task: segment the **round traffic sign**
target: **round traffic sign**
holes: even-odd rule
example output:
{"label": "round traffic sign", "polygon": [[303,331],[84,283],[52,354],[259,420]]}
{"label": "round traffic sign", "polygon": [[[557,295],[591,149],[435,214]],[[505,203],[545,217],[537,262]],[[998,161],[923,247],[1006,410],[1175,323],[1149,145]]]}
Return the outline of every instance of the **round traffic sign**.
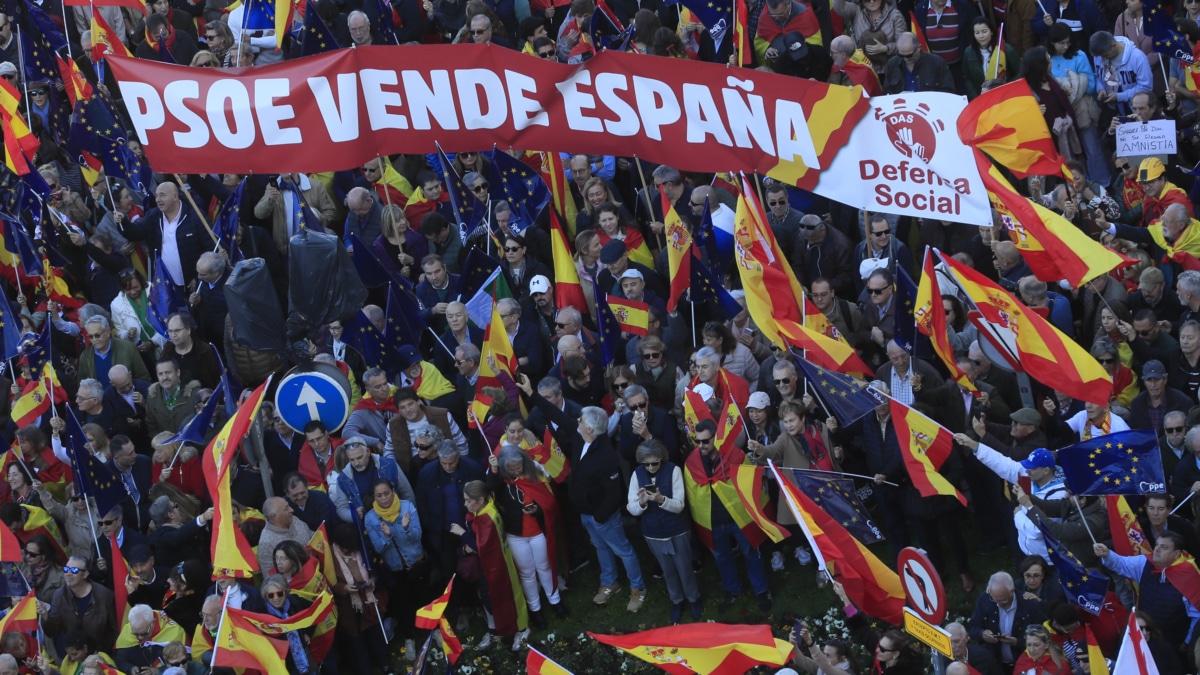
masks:
{"label": "round traffic sign", "polygon": [[335,432],[344,425],[350,415],[350,385],[347,377],[334,367],[324,364],[314,364],[311,369],[302,370],[298,367],[285,376],[277,389],[275,400],[277,412],[286,424],[298,432],[303,433],[304,426],[314,420],[320,420],[329,432]]}
{"label": "round traffic sign", "polygon": [[945,618],[948,607],[944,586],[936,569],[924,551],[911,547],[903,548],[898,557],[898,568],[901,581],[905,589],[909,606],[923,619],[932,624],[940,624]]}

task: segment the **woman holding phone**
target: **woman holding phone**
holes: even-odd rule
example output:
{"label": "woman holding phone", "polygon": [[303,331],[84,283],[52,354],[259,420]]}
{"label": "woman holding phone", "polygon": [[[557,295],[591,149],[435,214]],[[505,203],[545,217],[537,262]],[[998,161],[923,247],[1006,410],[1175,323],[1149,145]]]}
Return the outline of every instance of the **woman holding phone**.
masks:
{"label": "woman holding phone", "polygon": [[629,488],[627,509],[633,516],[641,518],[641,528],[647,543],[663,573],[671,603],[669,617],[673,626],[681,621],[685,599],[690,603],[692,619],[699,620],[702,615],[702,606],[690,546],[690,523],[685,508],[684,480],[680,467],[668,461],[666,447],[658,440],[649,440],[638,446],[635,455],[637,467],[633,474]]}

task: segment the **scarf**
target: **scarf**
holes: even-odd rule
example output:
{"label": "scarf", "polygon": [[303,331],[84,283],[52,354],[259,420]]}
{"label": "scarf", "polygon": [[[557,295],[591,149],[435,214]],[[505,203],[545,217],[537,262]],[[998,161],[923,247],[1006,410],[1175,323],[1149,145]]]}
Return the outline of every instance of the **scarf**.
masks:
{"label": "scarf", "polygon": [[375,513],[390,525],[396,523],[399,516],[400,506],[401,500],[396,496],[394,496],[390,507],[382,509],[377,499],[375,500],[372,508]]}
{"label": "scarf", "polygon": [[[1109,435],[1111,427],[1111,410],[1106,412],[1099,426],[1102,435]],[[1086,441],[1092,438],[1092,429],[1094,425],[1089,419],[1085,419],[1084,426],[1082,433],[1082,440]]]}
{"label": "scarf", "polygon": [[[287,631],[287,637],[289,645],[289,651],[297,671],[303,675],[309,672],[309,662],[300,631],[296,630]],[[265,603],[267,609],[270,614],[282,619],[288,618],[290,611],[290,597],[284,601],[284,608],[277,608],[269,602]]]}
{"label": "scarf", "polygon": [[[173,49],[176,37],[176,32],[174,26],[168,22],[168,34],[166,42],[166,46],[167,50],[173,53]],[[158,52],[160,42],[152,36],[148,28],[144,31],[147,45]]]}
{"label": "scarf", "polygon": [[[356,587],[360,588],[367,579],[367,575],[363,570],[363,564],[359,553],[347,553],[334,544],[335,559],[342,574],[343,579],[353,582]],[[349,595],[354,611],[360,614],[363,612],[364,604],[364,598],[367,604],[378,604],[372,590],[361,590]]]}
{"label": "scarf", "polygon": [[367,395],[362,397],[356,405],[354,411],[363,410],[384,414],[385,419],[390,418],[387,413],[393,414],[398,414],[394,399],[390,396],[381,403],[376,402],[371,396]]}
{"label": "scarf", "polygon": [[1181,253],[1186,253],[1196,257],[1200,257],[1200,227],[1194,218],[1175,241],[1171,243],[1166,242],[1161,223],[1156,223],[1148,228],[1150,234],[1155,243],[1166,252],[1166,258],[1174,259]]}

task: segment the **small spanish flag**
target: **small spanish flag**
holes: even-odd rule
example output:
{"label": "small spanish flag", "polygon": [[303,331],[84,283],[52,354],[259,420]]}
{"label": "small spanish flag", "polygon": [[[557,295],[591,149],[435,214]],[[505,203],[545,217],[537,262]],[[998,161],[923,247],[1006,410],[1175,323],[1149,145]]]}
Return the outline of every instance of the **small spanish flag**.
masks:
{"label": "small spanish flag", "polygon": [[428,629],[436,628],[443,616],[451,595],[454,580],[453,576],[448,583],[443,594],[433,600],[428,604],[417,610],[414,621],[417,628]]}
{"label": "small spanish flag", "polygon": [[101,15],[93,7],[92,11],[91,30],[92,47],[91,56],[93,62],[98,62],[110,54],[126,57],[133,57],[128,49]]}
{"label": "small spanish flag", "polygon": [[0,79],[0,126],[3,131],[6,167],[18,175],[26,175],[31,171],[30,163],[40,146],[40,141],[34,136],[19,109],[20,95],[15,87],[5,80]]}
{"label": "small spanish flag", "polygon": [[1085,633],[1086,637],[1088,658],[1091,675],[1110,675],[1109,665],[1100,648],[1097,640],[1090,626],[1085,623]]}
{"label": "small spanish flag", "polygon": [[37,600],[35,592],[31,590],[29,594],[20,600],[13,609],[0,620],[0,633],[34,631],[39,629],[39,621],[37,613]]}
{"label": "small spanish flag", "polygon": [[470,428],[481,428],[483,423],[486,419],[494,400],[481,392],[477,392],[468,412],[468,423]]}
{"label": "small spanish flag", "polygon": [[1126,499],[1123,495],[1106,495],[1106,504],[1113,544],[1112,550],[1121,556],[1144,556],[1152,553],[1152,548],[1137,519]]}
{"label": "small spanish flag", "polygon": [[913,484],[918,490],[922,497],[941,496],[955,496],[963,505],[967,505],[966,499],[938,470],[953,450],[953,435],[949,431],[921,413],[894,399],[890,399],[891,416],[905,465]]}
{"label": "small spanish flag", "polygon": [[646,336],[648,332],[648,304],[611,295],[606,295],[606,301],[622,331],[633,335]]}
{"label": "small spanish flag", "polygon": [[572,675],[569,671],[534,648],[530,647],[527,657],[526,666],[526,671],[528,675]]}
{"label": "small spanish flag", "polygon": [[35,381],[29,383],[13,405],[10,414],[19,429],[33,424],[40,416],[48,411],[54,403],[67,401],[67,393],[60,384],[53,366],[47,362],[43,367],[42,377]]}
{"label": "small spanish flag", "polygon": [[336,584],[336,572],[334,555],[327,535],[326,526],[323,524],[316,530],[308,543],[308,549],[313,552],[321,564],[323,575],[330,587]]}

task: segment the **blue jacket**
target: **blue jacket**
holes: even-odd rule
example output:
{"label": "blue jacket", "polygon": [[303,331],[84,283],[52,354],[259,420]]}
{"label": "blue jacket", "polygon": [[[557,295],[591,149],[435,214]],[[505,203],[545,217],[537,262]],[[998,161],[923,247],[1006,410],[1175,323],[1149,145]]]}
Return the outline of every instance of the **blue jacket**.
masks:
{"label": "blue jacket", "polygon": [[[353,478],[353,467],[348,463],[337,476],[336,484],[330,486],[330,496],[338,516],[344,522],[351,522],[350,507],[364,507],[369,510],[374,495],[368,495],[365,500]],[[371,459],[378,478],[388,479],[399,497],[403,500],[411,502],[415,499],[415,494],[406,476],[401,470],[393,457],[372,454]]]}
{"label": "blue jacket", "polygon": [[425,537],[432,550],[440,550],[443,536],[447,534],[452,523],[447,522],[442,497],[443,487],[452,479],[456,486],[456,491],[460,495],[465,484],[474,480],[485,480],[484,472],[476,462],[465,456],[460,456],[458,468],[453,477],[441,468],[440,462],[433,462],[423,467],[418,477],[417,492],[417,506],[423,521]]}
{"label": "blue jacket", "polygon": [[[396,522],[388,523],[391,537],[384,535],[382,527],[384,519],[372,509],[365,514],[366,531],[372,546],[383,558],[390,570],[401,571],[410,567],[425,555],[421,543],[422,530],[416,507],[408,500],[401,500],[399,514]],[[410,515],[410,522],[407,531],[399,524],[405,514]]]}
{"label": "blue jacket", "polygon": [[[1082,32],[1083,36],[1089,36],[1098,31],[1108,30],[1108,27],[1098,6],[1093,0],[1073,0],[1082,25]],[[1031,18],[1031,26],[1041,42],[1046,36],[1049,28],[1045,23],[1040,5]],[[1049,0],[1043,6],[1050,11],[1053,18],[1057,10],[1057,3]]]}
{"label": "blue jacket", "polygon": [[[446,288],[446,294],[444,299],[440,299],[437,292],[428,281],[423,281],[416,286],[415,293],[420,304],[421,315],[438,336],[448,328],[444,315],[434,315],[432,311],[433,307],[442,302],[451,302],[459,299],[458,289],[460,284],[458,274],[448,274],[448,284]],[[451,233],[452,238],[455,233]]]}

